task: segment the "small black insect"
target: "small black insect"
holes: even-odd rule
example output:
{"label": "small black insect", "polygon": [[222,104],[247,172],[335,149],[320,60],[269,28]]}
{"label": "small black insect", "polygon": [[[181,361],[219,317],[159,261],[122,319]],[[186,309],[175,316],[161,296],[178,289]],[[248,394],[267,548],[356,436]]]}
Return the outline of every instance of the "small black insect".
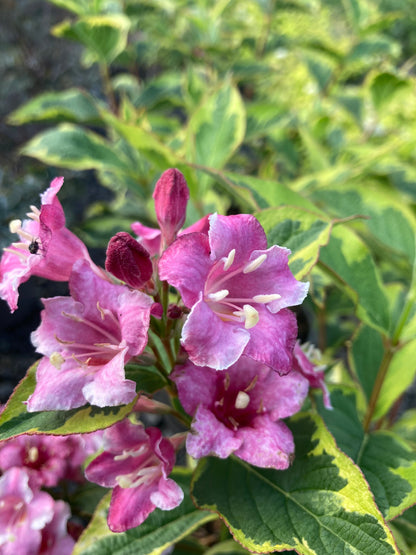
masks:
{"label": "small black insect", "polygon": [[33,241],[29,244],[28,249],[31,254],[36,254],[39,252],[40,246],[38,241],[36,240],[31,240]]}

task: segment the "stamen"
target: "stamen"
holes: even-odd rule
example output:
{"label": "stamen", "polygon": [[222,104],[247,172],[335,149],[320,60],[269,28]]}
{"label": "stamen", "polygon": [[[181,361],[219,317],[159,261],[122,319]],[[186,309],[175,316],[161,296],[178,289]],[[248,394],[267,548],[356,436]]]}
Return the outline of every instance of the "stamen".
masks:
{"label": "stamen", "polygon": [[33,446],[29,448],[28,453],[28,458],[29,462],[34,463],[38,459],[39,453],[38,448],[35,446]]}
{"label": "stamen", "polygon": [[258,257],[247,264],[243,270],[244,275],[245,274],[250,273],[254,271],[260,267],[264,262],[267,258],[267,255],[264,253]]}
{"label": "stamen", "polygon": [[229,253],[227,257],[224,262],[224,271],[227,271],[231,266],[233,264],[236,252],[235,248],[234,250],[233,248]]}
{"label": "stamen", "polygon": [[18,219],[16,219],[9,222],[9,229],[11,233],[17,233],[20,231],[22,223],[22,221]]}
{"label": "stamen", "polygon": [[97,331],[108,338],[112,344],[119,344],[120,340],[105,329],[101,327],[93,322],[85,319],[76,315],[67,313],[63,311],[62,315],[78,323],[82,323],[88,326]]}
{"label": "stamen", "polygon": [[96,306],[98,311],[99,311],[102,321],[103,320],[105,319],[105,313],[103,309],[101,307],[99,303],[99,301],[98,300]]}
{"label": "stamen", "polygon": [[225,391],[227,391],[230,385],[230,376],[228,372],[226,372],[225,375],[224,383],[224,387]]}
{"label": "stamen", "polygon": [[274,293],[276,294],[265,294],[255,295],[253,298],[254,301],[258,303],[265,304],[281,298],[280,294]]}
{"label": "stamen", "polygon": [[229,292],[227,289],[223,289],[214,293],[209,293],[207,296],[211,301],[218,302],[222,300],[226,297],[228,296]]}
{"label": "stamen", "polygon": [[63,356],[58,352],[53,352],[49,358],[50,363],[56,368],[60,371],[61,367],[65,360]]}
{"label": "stamen", "polygon": [[256,375],[247,387],[246,387],[244,391],[247,392],[251,391],[255,386],[258,379],[258,375]]}
{"label": "stamen", "polygon": [[231,416],[228,416],[228,420],[230,421],[233,426],[235,430],[237,430],[239,426],[238,422]]}
{"label": "stamen", "polygon": [[245,329],[250,329],[254,327],[258,323],[259,319],[259,314],[257,310],[250,305],[246,304],[243,306],[243,310],[233,312],[234,315],[242,317],[245,323]]}
{"label": "stamen", "polygon": [[248,405],[250,401],[250,397],[247,393],[243,391],[239,391],[236,398],[235,403],[235,408],[238,409],[245,409]]}
{"label": "stamen", "polygon": [[146,451],[147,447],[146,445],[141,445],[138,449],[134,450],[135,449],[129,450],[127,449],[123,451],[123,453],[119,455],[114,456],[114,461],[124,460],[130,457],[136,457],[141,455]]}

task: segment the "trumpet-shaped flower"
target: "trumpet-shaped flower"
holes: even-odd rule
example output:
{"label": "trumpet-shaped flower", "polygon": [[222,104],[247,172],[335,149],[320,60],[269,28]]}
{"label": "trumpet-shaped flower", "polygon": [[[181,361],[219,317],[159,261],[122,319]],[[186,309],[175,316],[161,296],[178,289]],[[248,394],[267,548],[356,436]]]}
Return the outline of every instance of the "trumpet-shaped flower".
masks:
{"label": "trumpet-shaped flower", "polygon": [[129,403],[135,398],[135,382],[125,379],[124,366],[132,357],[141,353],[146,345],[152,299],[140,291],[130,290],[125,286],[113,284],[98,277],[86,261],[80,260],[74,264],[69,283],[71,296],[43,299],[44,309],[41,314],[41,325],[32,335],[32,340],[38,351],[44,355],[37,368],[35,392],[27,400],[27,411],[54,410],[66,410],[90,403],[102,407]]}
{"label": "trumpet-shaped flower", "polygon": [[168,476],[173,467],[175,459],[175,449],[173,444],[169,439],[163,438],[160,431],[153,427],[145,429],[139,424],[133,424],[130,420],[126,419],[109,428],[104,433],[105,450],[87,466],[85,473],[88,480],[113,489],[108,516],[108,525],[113,532],[121,532],[140,525],[156,507],[165,510],[171,510],[180,504],[183,498],[183,493],[180,487]]}
{"label": "trumpet-shaped flower", "polygon": [[6,248],[0,262],[0,296],[3,300],[7,301],[12,312],[17,309],[18,295],[18,287],[33,275],[39,276],[56,281],[68,281],[74,262],[81,258],[87,260],[99,275],[100,270],[94,265],[83,242],[65,227],[65,218],[62,206],[56,196],[63,184],[63,176],[52,180],[49,188],[41,196],[41,209],[31,206],[31,211],[27,214],[29,219],[23,221],[15,220],[10,223],[11,232],[18,234],[20,240]]}
{"label": "trumpet-shaped flower", "polygon": [[0,479],[0,552],[4,555],[35,555],[39,552],[42,540],[41,530],[53,519],[54,511],[54,500],[49,494],[31,489],[28,483],[29,479],[25,469],[14,467],[5,472]]}
{"label": "trumpet-shaped flower", "polygon": [[12,467],[24,467],[29,477],[29,483],[32,488],[38,488],[44,486],[49,487],[56,486],[61,479],[80,479],[79,470],[88,453],[85,447],[83,437],[79,435],[62,436],[34,435],[22,435],[8,440],[0,444],[0,469],[4,471]]}
{"label": "trumpet-shaped flower", "polygon": [[322,390],[324,406],[328,409],[332,409],[329,392],[324,380],[325,375],[324,372],[326,365],[320,364],[321,354],[317,348],[308,343],[301,345],[299,341],[297,341],[294,350],[294,369],[305,377],[308,381],[311,388],[317,388]]}
{"label": "trumpet-shaped flower", "polygon": [[267,468],[284,469],[288,467],[294,452],[293,438],[289,428],[280,420],[299,411],[308,391],[308,380],[296,371],[282,376],[270,368],[244,356],[222,373],[207,367],[197,367],[190,362],[172,372],[172,378],[176,383],[180,400],[185,410],[194,417],[191,430],[187,437],[186,446],[188,453],[196,459],[209,455],[225,458],[233,454],[254,465]]}
{"label": "trumpet-shaped flower", "polygon": [[288,266],[289,249],[276,246],[267,249],[267,241],[265,233],[258,221],[251,215],[222,216],[215,214],[210,216],[210,226],[208,236],[202,233],[194,233],[181,236],[164,252],[159,262],[159,275],[180,291],[184,303],[191,311],[183,327],[181,342],[192,362],[200,366],[207,366],[220,370],[228,368],[243,354],[269,366],[283,374],[292,370],[292,355],[297,333],[296,317],[286,307],[301,303],[306,295],[309,284],[296,281]]}

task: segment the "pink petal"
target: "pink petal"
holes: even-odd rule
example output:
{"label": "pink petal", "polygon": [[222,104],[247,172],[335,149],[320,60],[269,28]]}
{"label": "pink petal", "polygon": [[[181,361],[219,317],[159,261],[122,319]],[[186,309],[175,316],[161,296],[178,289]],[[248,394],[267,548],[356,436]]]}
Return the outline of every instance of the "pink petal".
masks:
{"label": "pink petal", "polygon": [[295,315],[289,309],[283,309],[276,314],[271,314],[265,306],[260,312],[260,319],[257,325],[250,329],[250,334],[251,338],[244,351],[245,355],[269,366],[281,374],[289,373],[292,368],[292,355],[297,335],[297,324]]}
{"label": "pink petal", "polygon": [[211,252],[211,258],[217,260],[223,257],[227,257],[232,248],[236,250],[236,260],[242,260],[247,259],[252,250],[258,250],[267,249],[267,239],[264,231],[262,227],[253,215],[242,214],[229,216],[222,216],[215,213],[209,217],[210,222],[209,237]]}
{"label": "pink petal", "polygon": [[250,333],[239,325],[223,322],[208,306],[205,302],[201,300],[194,305],[183,327],[181,343],[187,352],[191,361],[198,366],[208,366],[217,370],[221,370],[227,368],[238,360],[247,345],[249,345]]}
{"label": "pink petal", "polygon": [[159,482],[158,486],[158,490],[154,491],[150,496],[150,501],[157,507],[163,510],[171,510],[178,506],[183,500],[184,494],[181,488],[171,479],[162,477]]}
{"label": "pink petal", "polygon": [[186,306],[190,307],[197,302],[200,292],[203,290],[206,278],[212,265],[210,258],[210,249],[207,236],[201,233],[194,233],[180,236],[163,254],[159,262],[159,275],[161,280],[165,280],[178,289]]}
{"label": "pink petal", "polygon": [[191,432],[187,435],[186,446],[187,452],[194,458],[198,459],[205,456],[211,455],[215,455],[221,458],[226,458],[240,447],[242,443],[242,439],[236,435],[234,431],[228,428],[222,423],[218,421],[211,411],[204,407],[200,406],[197,411],[195,418],[192,424]]}
{"label": "pink petal", "polygon": [[294,452],[294,445],[292,433],[286,425],[282,422],[273,422],[266,416],[260,416],[256,418],[251,427],[246,427],[239,429],[236,435],[242,442],[241,447],[235,451],[235,455],[252,464],[264,468],[274,468],[278,470],[282,470],[288,468]]}

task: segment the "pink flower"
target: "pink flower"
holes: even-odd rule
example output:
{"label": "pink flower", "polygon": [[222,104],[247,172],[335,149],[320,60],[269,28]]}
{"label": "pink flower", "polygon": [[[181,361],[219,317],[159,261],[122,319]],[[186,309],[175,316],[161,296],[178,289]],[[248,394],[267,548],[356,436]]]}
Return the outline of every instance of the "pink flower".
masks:
{"label": "pink flower", "polygon": [[176,237],[177,232],[181,229],[185,221],[186,213],[186,208],[189,197],[189,190],[185,179],[182,173],[176,169],[167,169],[161,176],[156,184],[153,196],[155,203],[156,216],[160,227],[165,244],[169,246]]}
{"label": "pink flower", "polygon": [[69,506],[65,502],[58,500],[60,501],[55,501],[53,509],[54,509],[52,520],[41,530],[41,544],[39,552],[39,555],[70,555],[73,551],[75,544],[75,540],[67,533],[67,522],[71,515]]}
{"label": "pink flower", "polygon": [[284,469],[289,466],[294,450],[293,438],[289,428],[280,420],[299,411],[308,391],[308,382],[301,374],[294,372],[281,376],[268,367],[244,356],[222,373],[207,367],[197,367],[190,362],[176,369],[171,376],[177,385],[179,398],[185,410],[194,417],[191,430],[187,437],[186,446],[188,453],[196,459],[209,455],[225,458],[232,454],[256,466],[267,468]]}
{"label": "pink flower", "polygon": [[[131,225],[132,229],[137,236],[140,243],[144,246],[151,256],[158,255],[161,250],[161,240],[162,234],[160,229],[152,228],[145,226],[139,222],[136,222]],[[207,234],[209,227],[209,215],[202,218],[190,226],[178,232],[179,237],[180,236],[191,233],[196,232]]]}
{"label": "pink flower", "polygon": [[104,438],[106,442],[105,451],[88,465],[85,472],[87,479],[103,486],[114,488],[111,500],[108,517],[108,525],[113,532],[122,532],[140,525],[156,507],[165,510],[171,510],[180,504],[183,498],[183,493],[180,487],[172,480],[167,477],[173,468],[175,457],[175,450],[171,440],[163,438],[159,429],[151,427],[145,430],[140,424],[133,424],[130,420],[125,419],[104,431]]}
{"label": "pink flower", "polygon": [[32,335],[32,340],[38,351],[44,355],[39,364],[36,377],[37,382],[35,390],[26,403],[28,411],[55,410],[67,410],[89,403],[102,407],[129,403],[135,398],[135,382],[125,379],[124,366],[132,357],[141,353],[147,344],[147,334],[153,300],[142,292],[111,283],[98,277],[86,261],[80,260],[74,264],[69,283],[71,296],[42,299],[45,307],[41,314],[41,325]]}
{"label": "pink flower", "polygon": [[42,539],[41,530],[53,519],[54,511],[54,499],[47,493],[31,489],[28,483],[29,478],[25,470],[17,467],[13,467],[4,473],[0,480],[0,551],[2,555],[36,555],[39,551]]}
{"label": "pink flower", "polygon": [[79,479],[80,468],[87,455],[82,437],[74,435],[70,436],[23,435],[0,443],[0,469],[4,471],[14,466],[25,468],[29,477],[29,483],[32,488],[47,487],[55,486],[62,479]]}
{"label": "pink flower", "polygon": [[111,238],[107,248],[106,260],[105,265],[107,271],[134,288],[139,289],[151,278],[153,271],[153,266],[148,251],[136,240],[129,234],[125,232],[120,232]]}
{"label": "pink flower", "polygon": [[318,388],[322,390],[324,406],[328,409],[332,409],[329,392],[324,380],[325,376],[324,371],[326,367],[325,365],[320,365],[319,363],[321,356],[320,351],[310,344],[306,343],[301,346],[299,341],[297,341],[294,350],[294,369],[305,377],[308,381],[311,388]]}
{"label": "pink flower", "polygon": [[292,355],[297,333],[296,317],[286,307],[301,303],[306,295],[309,284],[296,281],[288,266],[289,249],[276,246],[267,249],[267,238],[259,222],[252,215],[219,216],[215,214],[210,217],[209,235],[194,233],[181,236],[164,252],[159,262],[159,276],[178,289],[186,306],[192,309],[183,328],[181,341],[192,362],[199,366],[207,366],[220,370],[228,368],[243,354],[269,366],[281,373],[288,373],[292,368]]}
{"label": "pink flower", "polygon": [[32,274],[56,281],[68,281],[74,261],[82,258],[88,261],[98,274],[100,270],[92,263],[85,244],[65,227],[65,217],[61,204],[56,196],[63,184],[63,176],[53,180],[50,186],[41,196],[41,209],[31,206],[31,211],[27,214],[29,219],[23,221],[17,220],[12,221],[10,225],[11,231],[18,234],[20,241],[12,244],[5,250],[0,262],[0,297],[7,301],[12,312],[17,308],[19,285],[29,279]]}

